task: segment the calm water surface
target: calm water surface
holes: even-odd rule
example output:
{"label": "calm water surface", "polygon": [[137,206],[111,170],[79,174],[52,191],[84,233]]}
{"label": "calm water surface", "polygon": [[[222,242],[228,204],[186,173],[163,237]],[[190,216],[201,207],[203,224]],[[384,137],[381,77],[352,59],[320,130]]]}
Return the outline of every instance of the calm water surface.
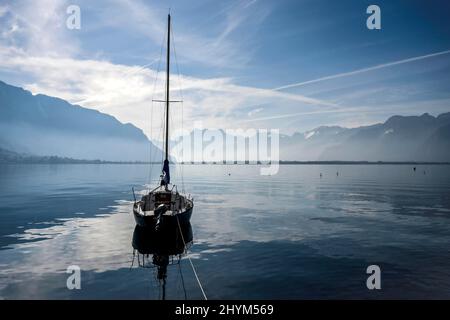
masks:
{"label": "calm water surface", "polygon": [[[208,297],[212,299],[359,298],[450,298],[450,166],[418,166],[415,173],[410,165],[283,165],[276,176],[260,176],[258,166],[186,165],[177,167],[173,180],[181,186],[181,167],[183,171],[185,190],[194,196],[195,206],[192,221],[194,241],[190,254]],[[131,268],[132,251],[131,242],[134,225],[131,186],[141,190],[151,177],[154,181],[159,173],[156,167],[151,171],[147,165],[0,165],[0,299],[34,298],[45,299],[158,299],[159,292],[153,269]],[[183,299],[181,276],[177,266],[168,269],[167,299]],[[180,262],[188,298],[201,299],[202,295],[187,260]],[[382,271],[382,290],[370,292],[366,287],[366,267],[373,264],[379,265]],[[81,290],[67,290],[66,285],[66,267],[77,264],[82,270]]]}

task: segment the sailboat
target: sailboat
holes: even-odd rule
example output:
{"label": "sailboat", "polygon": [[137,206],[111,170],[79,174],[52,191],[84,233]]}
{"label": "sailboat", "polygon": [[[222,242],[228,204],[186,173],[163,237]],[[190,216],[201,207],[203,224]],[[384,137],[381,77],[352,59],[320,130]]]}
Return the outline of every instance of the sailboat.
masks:
{"label": "sailboat", "polygon": [[177,186],[171,183],[170,174],[169,151],[169,126],[170,88],[170,39],[171,17],[169,13],[168,18],[167,52],[166,65],[166,85],[165,100],[161,101],[165,103],[165,137],[164,146],[165,158],[162,164],[162,173],[160,177],[160,184],[143,196],[140,201],[135,201],[133,208],[134,217],[137,225],[149,228],[153,230],[163,232],[165,229],[169,234],[173,230],[178,228],[182,225],[189,223],[194,206],[193,199],[178,191]]}

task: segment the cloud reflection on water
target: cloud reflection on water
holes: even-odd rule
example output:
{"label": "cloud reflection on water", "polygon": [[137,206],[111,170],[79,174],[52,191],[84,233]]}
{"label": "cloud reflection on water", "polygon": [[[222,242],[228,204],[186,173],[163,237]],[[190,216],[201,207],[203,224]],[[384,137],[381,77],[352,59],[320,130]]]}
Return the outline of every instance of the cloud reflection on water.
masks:
{"label": "cloud reflection on water", "polygon": [[[434,167],[427,176],[413,176],[407,166],[339,166],[340,176],[335,178],[336,167],[328,166],[282,166],[279,175],[270,178],[256,175],[257,168],[242,166],[186,166],[188,182],[196,201],[192,221],[194,240],[192,255],[209,296],[219,298],[253,298],[395,297],[448,296],[450,279],[448,257],[450,199],[448,195],[450,171],[448,167]],[[152,274],[141,270],[129,271],[132,255],[131,241],[134,223],[131,211],[132,201],[118,200],[109,207],[99,206],[86,211],[86,217],[81,215],[49,221],[37,221],[10,235],[14,241],[0,252],[0,296],[4,298],[30,297],[37,298],[156,298],[149,293],[152,289]],[[371,263],[380,263],[387,272],[386,290],[381,294],[370,295],[365,288],[365,267]],[[80,266],[85,276],[84,288],[80,293],[70,292],[65,288],[66,268],[74,264]],[[187,286],[192,293],[191,298],[202,298],[186,264],[185,267]],[[176,271],[169,271],[169,288],[175,290],[179,284]],[[116,199],[123,199],[122,192],[115,192]],[[89,212],[103,209],[92,218]],[[318,172],[324,172],[324,177],[320,180]],[[205,176],[205,167],[210,170]]]}

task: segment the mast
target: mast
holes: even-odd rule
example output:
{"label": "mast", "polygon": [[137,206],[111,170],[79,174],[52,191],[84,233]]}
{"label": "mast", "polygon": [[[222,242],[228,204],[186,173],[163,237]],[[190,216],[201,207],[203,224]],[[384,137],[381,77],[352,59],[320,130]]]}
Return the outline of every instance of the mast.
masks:
{"label": "mast", "polygon": [[161,181],[161,185],[165,185],[167,190],[167,187],[170,182],[169,156],[169,97],[169,90],[170,90],[169,86],[170,64],[170,33],[171,17],[169,12],[168,17],[168,23],[167,44],[167,48],[166,71],[166,101],[165,99],[166,105],[166,120],[165,127],[166,125],[165,140],[165,159],[163,165],[163,178]]}
{"label": "mast", "polygon": [[168,28],[167,45],[166,74],[166,132],[165,139],[166,137],[165,146],[165,160],[168,161],[169,137],[169,90],[170,58],[170,31],[171,17],[169,12],[168,17]]}

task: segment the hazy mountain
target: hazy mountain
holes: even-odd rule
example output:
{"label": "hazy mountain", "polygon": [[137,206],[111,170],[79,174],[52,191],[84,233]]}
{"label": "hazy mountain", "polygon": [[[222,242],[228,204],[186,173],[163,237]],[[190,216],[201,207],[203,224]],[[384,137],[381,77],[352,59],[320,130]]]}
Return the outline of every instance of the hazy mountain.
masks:
{"label": "hazy mountain", "polygon": [[337,126],[322,126],[312,130],[301,133],[296,133],[291,136],[282,135],[280,138],[280,159],[285,160],[320,160],[322,154],[326,148],[331,147],[337,144],[349,134],[349,129]]}
{"label": "hazy mountain", "polygon": [[282,136],[280,143],[281,147],[280,158],[284,160],[321,160],[325,161],[338,160],[356,161],[360,160],[375,161],[450,161],[450,112],[434,117],[426,113],[420,116],[393,116],[384,123],[350,129],[339,127],[322,127],[303,133],[297,133],[291,136]]}
{"label": "hazy mountain", "polygon": [[[336,126],[323,126],[301,133],[296,133],[291,136],[285,135],[280,135],[280,160],[291,161],[411,161],[450,162],[450,112],[434,117],[426,113],[420,116],[393,116],[383,123],[355,128],[347,128]],[[198,155],[193,160],[201,163],[202,137],[203,135],[203,161],[213,161],[207,149],[211,142],[212,131],[206,136],[207,131],[197,129],[190,132],[189,139],[191,143],[191,153]],[[231,156],[227,155],[227,161],[234,160],[233,151],[241,155],[246,154],[247,160],[250,153],[255,154],[257,149],[253,148],[251,153],[245,151],[251,144],[246,137],[245,147],[235,141]],[[227,135],[223,130],[219,130],[219,141],[234,140],[234,136]],[[226,148],[223,148],[223,154],[226,155]],[[192,143],[195,139],[197,148]],[[171,145],[176,144],[172,140]]]}
{"label": "hazy mountain", "polygon": [[[148,140],[141,130],[130,124],[123,124],[112,116],[71,104],[63,100],[43,95],[32,95],[29,91],[0,82],[0,147],[13,153],[40,156],[56,156],[77,159],[117,161],[150,161],[150,149],[153,159],[161,159],[162,155],[161,150]],[[450,161],[450,112],[435,117],[425,114],[418,116],[393,116],[383,123],[351,129],[337,126],[324,126],[302,133],[296,133],[291,136],[281,135],[280,140],[280,160],[329,161],[337,160],[350,161]],[[207,147],[210,143],[206,137],[202,148]],[[14,159],[16,155],[10,154],[8,159]],[[205,132],[199,131],[200,136]],[[220,131],[226,139],[224,132]]]}
{"label": "hazy mountain", "polygon": [[80,159],[96,159],[116,161],[149,161],[150,149],[152,153],[152,158],[161,159],[161,151],[151,143],[142,131],[131,124],[123,124],[112,116],[79,106],[71,104],[64,100],[39,94],[35,95],[21,88],[12,86],[0,81],[0,147],[12,151],[40,156],[52,155]]}

